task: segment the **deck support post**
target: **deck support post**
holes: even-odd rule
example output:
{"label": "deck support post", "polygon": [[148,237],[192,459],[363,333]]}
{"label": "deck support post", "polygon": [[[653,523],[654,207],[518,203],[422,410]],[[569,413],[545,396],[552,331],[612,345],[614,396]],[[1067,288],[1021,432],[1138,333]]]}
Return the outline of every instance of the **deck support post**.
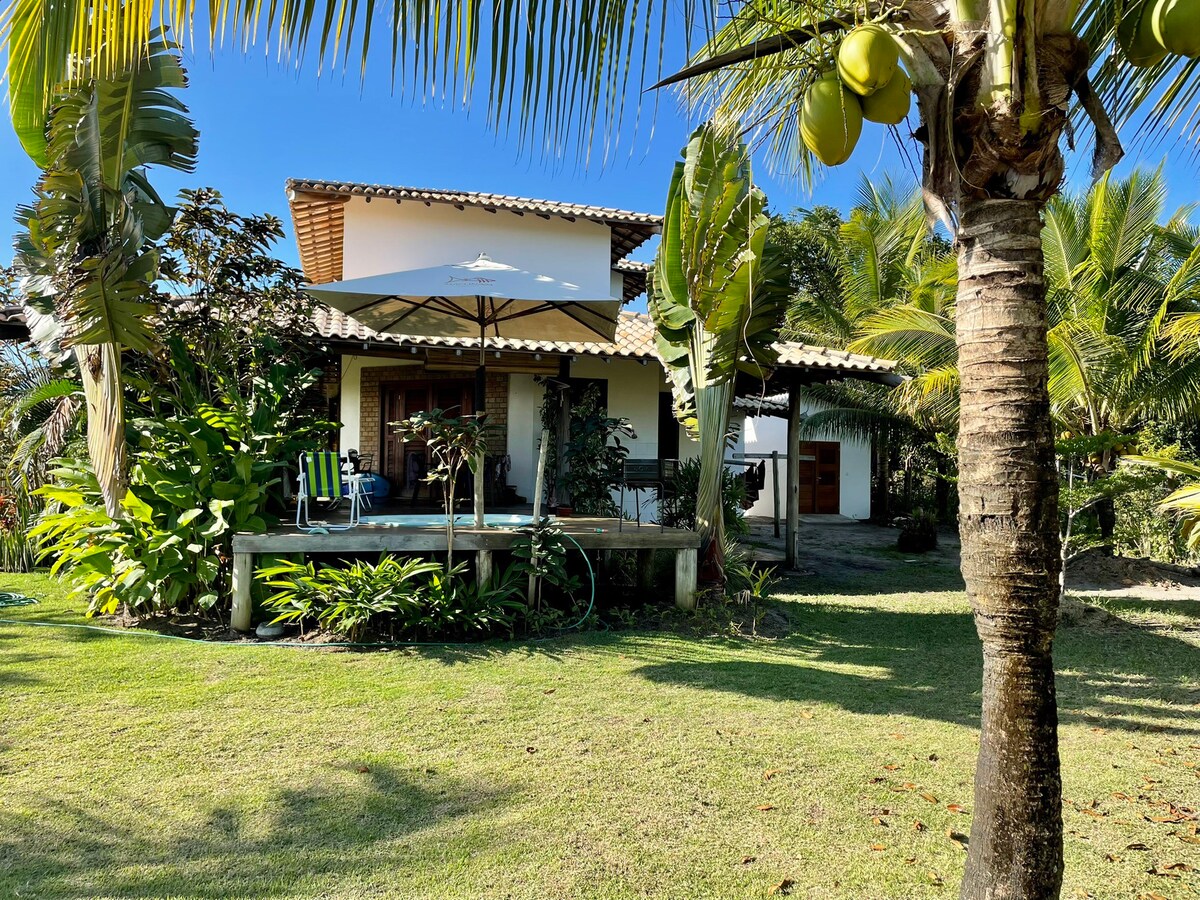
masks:
{"label": "deck support post", "polygon": [[486,587],[492,582],[493,574],[493,555],[491,550],[478,550],[476,553],[476,579],[480,587]]}
{"label": "deck support post", "polygon": [[655,550],[640,549],[636,551],[637,571],[637,587],[639,592],[649,593],[654,587],[654,570]]}
{"label": "deck support post", "polygon": [[799,393],[796,384],[791,384],[788,391],[787,450],[786,472],[787,488],[786,503],[785,556],[785,566],[790,569],[795,569],[797,560],[797,539],[799,520],[799,484],[801,405]]}
{"label": "deck support post", "polygon": [[675,603],[678,608],[689,611],[695,609],[698,583],[698,550],[694,548],[676,550],[675,593]]}
{"label": "deck support post", "polygon": [[252,612],[251,589],[254,554],[244,552],[234,552],[233,557],[231,585],[232,589],[231,630],[235,632],[249,632],[252,627]]}

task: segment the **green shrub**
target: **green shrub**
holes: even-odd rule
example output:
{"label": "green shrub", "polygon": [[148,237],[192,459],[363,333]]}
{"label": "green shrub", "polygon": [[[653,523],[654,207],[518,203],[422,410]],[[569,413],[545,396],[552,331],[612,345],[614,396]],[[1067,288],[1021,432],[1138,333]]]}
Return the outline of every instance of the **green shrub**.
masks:
{"label": "green shrub", "polygon": [[919,509],[900,521],[900,532],[897,542],[897,549],[904,553],[923,553],[936,549],[938,542],[938,519],[936,513],[927,509]]}
{"label": "green shrub", "polygon": [[389,617],[411,620],[417,617],[421,604],[420,595],[430,576],[441,571],[439,564],[416,558],[401,560],[386,556],[377,564],[358,562],[346,568],[328,567],[317,568],[314,562],[303,564],[287,561],[259,570],[258,576],[277,591],[265,601],[265,608],[277,614],[273,621],[298,624],[301,628],[314,623],[351,641],[358,641],[367,627]]}
{"label": "green shrub", "polygon": [[[570,434],[564,450],[566,469],[563,486],[553,484],[557,467],[557,445],[553,440],[547,449],[547,491],[549,496],[562,496],[558,489],[563,488],[576,515],[613,517],[621,514],[611,492],[621,485],[624,463],[630,449],[622,443],[622,437],[635,439],[636,435],[628,419],[610,417],[602,404],[598,385],[586,386],[570,407]],[[553,434],[557,429],[564,392],[548,386],[541,410],[542,425]]]}
{"label": "green shrub", "polygon": [[[662,520],[667,526],[695,530],[696,526],[695,500],[699,489],[700,463],[699,458],[680,460],[673,488],[669,488],[670,496],[662,504]],[[749,527],[744,519],[742,505],[745,499],[745,483],[743,477],[723,466],[723,483],[722,492],[724,524],[727,535],[734,536],[749,533]]]}
{"label": "green shrub", "polygon": [[134,420],[138,443],[131,449],[130,489],[122,504],[126,517],[115,522],[107,516],[95,478],[85,461],[64,461],[53,473],[54,481],[35,492],[49,505],[29,534],[39,542],[41,555],[75,583],[73,592],[87,597],[89,614],[113,614],[122,605],[136,615],[158,612],[208,612],[223,608],[229,597],[232,534],[239,531],[262,532],[275,523],[283,502],[277,492],[299,447],[311,446],[323,426],[307,424],[289,412],[297,392],[317,377],[281,367],[258,381],[256,395],[250,399],[230,392],[219,403],[200,403],[194,411]]}
{"label": "green shrub", "polygon": [[233,532],[264,531],[285,509],[284,487],[300,451],[320,447],[336,424],[324,420],[317,384],[321,372],[311,367],[311,343],[305,340],[315,303],[300,290],[303,275],[270,255],[270,248],[284,235],[280,221],[271,216],[239,216],[226,209],[216,191],[184,191],[176,219],[163,247],[161,295],[155,298],[154,322],[162,340],[150,353],[124,355],[131,485],[121,521],[108,519],[86,462],[64,459],[54,473],[57,480],[36,494],[49,505],[30,533],[38,539],[40,552],[89,599],[89,613],[112,613],[124,604],[134,615],[155,612],[218,612],[228,604]]}
{"label": "green shrub", "polygon": [[447,573],[440,564],[413,557],[402,559],[385,555],[378,563],[356,562],[345,567],[285,562],[258,570],[258,577],[277,591],[264,602],[267,609],[277,614],[274,621],[317,626],[357,642],[369,631],[397,640],[475,638],[511,633],[522,609],[520,578],[512,568],[486,586],[464,578],[465,566],[460,564]]}

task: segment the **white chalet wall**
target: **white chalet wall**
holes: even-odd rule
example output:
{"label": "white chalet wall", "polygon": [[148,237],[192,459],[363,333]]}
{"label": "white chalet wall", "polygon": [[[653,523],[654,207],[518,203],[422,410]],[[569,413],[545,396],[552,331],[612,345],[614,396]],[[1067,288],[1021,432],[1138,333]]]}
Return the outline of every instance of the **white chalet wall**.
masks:
{"label": "white chalet wall", "polygon": [[[840,514],[853,519],[866,519],[870,517],[871,455],[870,443],[859,440],[844,440],[823,432],[805,432],[801,439],[805,441],[831,441],[840,443]],[[765,416],[753,417],[737,416],[743,421],[736,451],[750,453],[770,453],[777,450],[783,457],[787,451],[787,423],[785,418]],[[771,462],[767,460],[767,482],[757,501],[746,515],[769,517],[773,515],[773,496],[771,480]],[[786,503],[786,462],[780,460],[780,494],[781,506]],[[803,410],[805,414],[815,411],[816,407],[805,405]],[[779,516],[784,517],[785,511],[781,508]]]}

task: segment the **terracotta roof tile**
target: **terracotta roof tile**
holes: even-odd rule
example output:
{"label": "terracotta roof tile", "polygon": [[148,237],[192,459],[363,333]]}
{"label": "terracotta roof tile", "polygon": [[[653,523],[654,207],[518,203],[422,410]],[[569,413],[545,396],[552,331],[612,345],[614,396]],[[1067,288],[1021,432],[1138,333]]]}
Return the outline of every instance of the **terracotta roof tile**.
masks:
{"label": "terracotta roof tile", "polygon": [[[519,340],[489,337],[487,347],[499,350],[585,355],[619,358],[658,359],[655,347],[655,329],[648,314],[625,311],[620,314],[615,343],[605,343]],[[370,342],[415,347],[479,348],[478,338],[411,336],[392,334],[377,334],[341,312],[322,306],[315,315],[318,334],[325,339]],[[894,367],[890,361],[792,342],[779,342],[780,364],[788,368],[826,369],[851,372],[890,373]]]}
{"label": "terracotta roof tile", "polygon": [[501,209],[547,215],[581,218],[608,224],[623,223],[659,227],[662,222],[662,216],[607,207],[537,199],[490,193],[433,189],[352,182],[339,182],[304,179],[289,179],[286,185],[288,191],[335,196],[364,196],[478,207],[488,209]]}

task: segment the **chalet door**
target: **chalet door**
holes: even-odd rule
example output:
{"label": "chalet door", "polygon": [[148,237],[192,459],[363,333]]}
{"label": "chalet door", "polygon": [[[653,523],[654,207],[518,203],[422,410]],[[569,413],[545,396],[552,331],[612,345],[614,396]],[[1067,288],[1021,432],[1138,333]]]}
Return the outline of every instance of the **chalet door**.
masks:
{"label": "chalet door", "polygon": [[836,442],[806,442],[801,444],[799,464],[799,485],[798,508],[801,514],[837,514],[840,510],[840,444]]}
{"label": "chalet door", "polygon": [[378,471],[389,480],[395,492],[410,492],[428,470],[429,456],[423,441],[402,442],[388,423],[401,421],[423,411],[441,409],[453,415],[473,413],[474,382],[466,379],[446,379],[438,381],[417,381],[385,383],[380,386],[381,432],[382,436],[381,459]]}
{"label": "chalet door", "polygon": [[840,510],[840,444],[836,442],[816,442],[814,446],[816,459],[816,475],[815,512],[821,514],[837,514]]}

